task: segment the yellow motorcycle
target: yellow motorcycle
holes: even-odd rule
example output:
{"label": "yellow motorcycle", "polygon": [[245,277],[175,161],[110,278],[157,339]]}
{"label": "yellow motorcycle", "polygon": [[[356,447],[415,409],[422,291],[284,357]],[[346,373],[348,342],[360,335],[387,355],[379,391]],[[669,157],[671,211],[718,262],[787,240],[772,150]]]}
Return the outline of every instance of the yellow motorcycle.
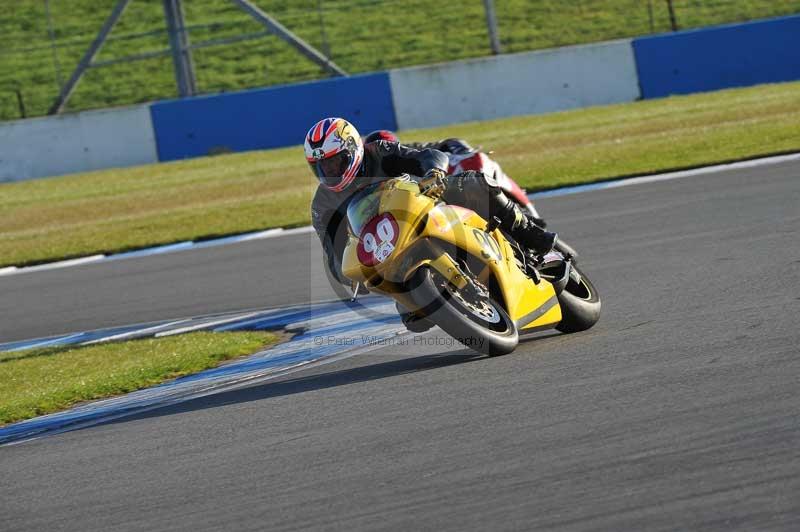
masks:
{"label": "yellow motorcycle", "polygon": [[554,251],[542,258],[530,254],[499,229],[499,220],[486,221],[473,211],[438,201],[438,193],[423,194],[418,184],[409,178],[394,178],[367,186],[356,194],[350,202],[347,211],[349,234],[342,260],[342,273],[354,282],[354,294],[362,284],[370,291],[390,297],[418,318],[428,320],[468,347],[485,354],[498,355],[509,353],[517,346],[520,334],[553,328],[566,333],[586,330],[599,320],[601,302],[595,286],[574,264],[570,256]]}

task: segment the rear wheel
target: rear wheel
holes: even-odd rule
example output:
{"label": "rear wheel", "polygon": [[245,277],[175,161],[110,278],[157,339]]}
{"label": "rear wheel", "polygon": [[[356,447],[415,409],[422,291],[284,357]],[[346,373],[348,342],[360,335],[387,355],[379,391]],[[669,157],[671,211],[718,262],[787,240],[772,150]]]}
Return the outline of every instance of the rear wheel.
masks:
{"label": "rear wheel", "polygon": [[565,257],[570,257],[573,263],[577,262],[578,254],[570,245],[565,242],[559,237],[556,242],[554,246],[554,250],[559,252]]}
{"label": "rear wheel", "polygon": [[502,307],[486,295],[475,289],[460,290],[453,286],[440,274],[426,266],[419,268],[409,282],[411,298],[420,310],[418,312],[470,349],[489,355],[502,355],[511,352],[518,344],[518,332],[515,324]]}
{"label": "rear wheel", "polygon": [[569,281],[562,292],[557,296],[562,312],[562,320],[555,328],[561,332],[570,333],[582,331],[590,328],[599,320],[601,308],[601,301],[598,292],[588,277],[578,270],[576,266],[572,263]]}

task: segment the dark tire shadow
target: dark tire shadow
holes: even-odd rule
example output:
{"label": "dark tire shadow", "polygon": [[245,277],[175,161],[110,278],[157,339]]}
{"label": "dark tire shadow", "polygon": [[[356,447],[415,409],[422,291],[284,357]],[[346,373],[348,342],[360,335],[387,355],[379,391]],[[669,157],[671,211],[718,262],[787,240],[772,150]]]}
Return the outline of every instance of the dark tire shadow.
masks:
{"label": "dark tire shadow", "polygon": [[[557,337],[564,336],[564,334],[554,329],[547,329],[542,331],[526,332],[521,332],[519,342],[521,344],[525,344],[536,341]],[[504,356],[514,356],[514,352]]]}
{"label": "dark tire shadow", "polygon": [[[106,425],[166,416],[291,395],[398,376],[481,360],[490,361],[495,359],[467,349],[454,352],[449,352],[405,358],[301,377],[291,378],[289,374],[276,376],[271,380],[246,387],[211,394],[207,396],[189,400],[175,405],[169,405],[138,414],[127,416],[98,424]],[[527,334],[520,337],[520,344],[564,335],[552,329]],[[295,371],[319,371],[320,365]],[[514,356],[514,352],[497,358]],[[357,360],[357,357],[343,360]]]}
{"label": "dark tire shadow", "polygon": [[[110,421],[101,425],[124,423],[129,421],[160,417],[242,403],[292,395],[313,391],[392,377],[485,359],[489,357],[466,349],[461,351],[405,358],[302,377],[291,378],[278,376],[273,380],[244,388],[216,393],[174,405],[168,406]],[[309,370],[319,369],[319,366],[307,368]]]}

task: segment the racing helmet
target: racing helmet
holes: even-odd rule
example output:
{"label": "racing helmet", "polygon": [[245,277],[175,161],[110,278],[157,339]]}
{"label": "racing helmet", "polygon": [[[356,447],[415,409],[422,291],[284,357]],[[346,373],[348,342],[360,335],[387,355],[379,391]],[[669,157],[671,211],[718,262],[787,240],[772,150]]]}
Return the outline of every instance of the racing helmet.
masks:
{"label": "racing helmet", "polygon": [[347,121],[341,118],[330,117],[319,121],[309,130],[306,136],[304,146],[306,159],[313,172],[323,186],[334,192],[341,192],[355,179],[364,158],[364,144],[356,128]]}
{"label": "racing helmet", "polygon": [[383,140],[393,142],[399,142],[399,137],[393,132],[389,130],[377,130],[370,133],[364,137],[364,143],[365,145],[379,140]]}

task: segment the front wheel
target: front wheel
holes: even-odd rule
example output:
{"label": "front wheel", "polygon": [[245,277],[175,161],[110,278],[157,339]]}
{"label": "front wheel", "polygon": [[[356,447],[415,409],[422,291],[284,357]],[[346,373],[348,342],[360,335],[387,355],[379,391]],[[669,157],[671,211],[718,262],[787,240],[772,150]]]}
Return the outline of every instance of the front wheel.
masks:
{"label": "front wheel", "polygon": [[588,277],[578,270],[576,266],[572,263],[569,280],[563,291],[557,295],[562,313],[562,320],[555,328],[561,332],[570,333],[582,331],[590,328],[599,320],[601,308],[601,301],[598,292]]}
{"label": "front wheel", "polygon": [[410,297],[418,307],[421,314],[467,347],[479,352],[493,356],[510,353],[517,346],[519,339],[517,327],[503,308],[491,299],[457,289],[453,286],[440,274],[428,267],[424,266],[418,269],[409,281]]}

